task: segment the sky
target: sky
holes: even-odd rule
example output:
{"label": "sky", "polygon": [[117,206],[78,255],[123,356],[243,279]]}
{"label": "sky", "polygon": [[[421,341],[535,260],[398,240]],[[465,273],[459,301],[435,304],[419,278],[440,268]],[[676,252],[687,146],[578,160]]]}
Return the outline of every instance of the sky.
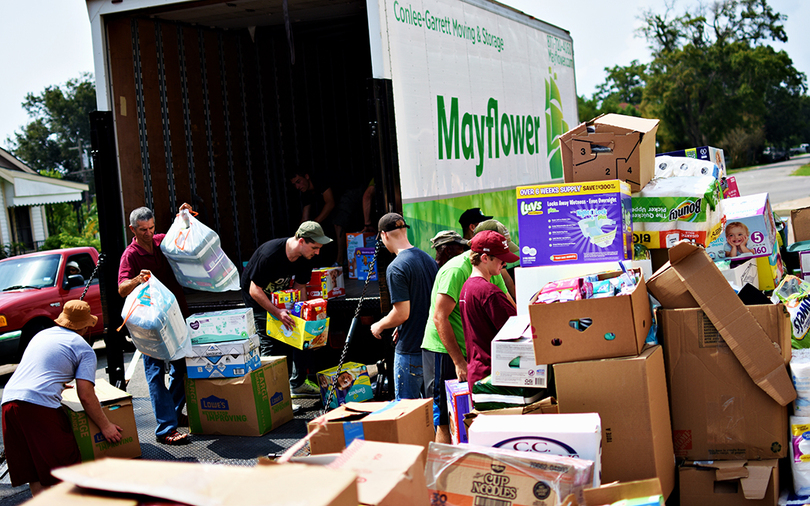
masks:
{"label": "sky", "polygon": [[[0,62],[2,70],[0,81],[0,147],[7,148],[6,140],[31,120],[21,105],[28,93],[40,94],[47,86],[60,85],[84,72],[93,72],[93,61],[90,25],[85,2],[81,0],[0,0],[0,10],[5,20],[0,35]],[[619,65],[627,65],[632,61],[649,62],[650,56],[646,42],[634,34],[641,23],[638,18],[645,7],[664,13],[666,0],[583,0],[562,2],[557,0],[499,0],[504,3],[546,22],[568,30],[573,38],[577,94],[590,97],[605,77],[604,68]],[[775,11],[788,16],[785,26],[788,37],[788,44],[773,44],[776,49],[786,51],[798,70],[810,76],[810,32],[804,25],[810,17],[810,2],[803,0],[768,0]],[[675,13],[698,5],[698,0],[676,0]]]}

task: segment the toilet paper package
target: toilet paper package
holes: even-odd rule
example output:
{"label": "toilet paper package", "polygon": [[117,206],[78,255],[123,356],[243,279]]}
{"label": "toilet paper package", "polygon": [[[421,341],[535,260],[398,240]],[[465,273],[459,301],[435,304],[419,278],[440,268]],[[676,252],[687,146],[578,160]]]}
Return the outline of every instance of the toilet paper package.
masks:
{"label": "toilet paper package", "polygon": [[634,240],[650,248],[668,248],[684,238],[700,245],[706,246],[722,232],[721,213],[718,205],[723,197],[719,183],[713,176],[684,176],[653,179],[644,189],[632,196],[632,216]]}
{"label": "toilet paper package", "polygon": [[801,496],[806,496],[810,495],[810,417],[798,416],[790,416],[790,458],[795,494]]}
{"label": "toilet paper package", "polygon": [[528,186],[517,188],[518,225],[521,242],[520,260],[522,267],[628,260],[632,258],[632,234],[630,188],[625,182],[617,180]]}
{"label": "toilet paper package", "polygon": [[793,383],[797,393],[797,397],[793,402],[795,416],[810,417],[810,349],[804,349],[793,349],[789,367]]}
{"label": "toilet paper package", "polygon": [[655,178],[670,177],[697,176],[710,176],[719,180],[721,176],[719,167],[714,162],[693,158],[677,156],[658,155],[655,160]]}
{"label": "toilet paper package", "polygon": [[726,176],[726,164],[723,150],[712,146],[702,146],[683,150],[664,153],[656,155],[656,163],[659,157],[665,156],[678,157],[683,157],[695,159],[702,161],[709,161],[719,168],[719,175],[718,179]]}

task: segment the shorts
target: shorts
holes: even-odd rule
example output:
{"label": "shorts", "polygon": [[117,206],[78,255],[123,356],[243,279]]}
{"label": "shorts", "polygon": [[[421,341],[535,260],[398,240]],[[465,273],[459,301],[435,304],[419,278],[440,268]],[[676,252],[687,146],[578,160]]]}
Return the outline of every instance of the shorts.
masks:
{"label": "shorts", "polygon": [[423,371],[426,390],[426,395],[429,395],[428,389],[432,387],[433,407],[433,421],[434,427],[449,425],[449,416],[445,384],[446,380],[456,379],[455,365],[449,354],[423,350],[423,361],[424,367]]}
{"label": "shorts", "polygon": [[39,482],[46,488],[61,482],[51,475],[50,470],[82,462],[81,457],[67,414],[60,408],[49,408],[22,401],[10,401],[2,405],[2,421],[3,439],[12,487],[16,487],[28,483]]}

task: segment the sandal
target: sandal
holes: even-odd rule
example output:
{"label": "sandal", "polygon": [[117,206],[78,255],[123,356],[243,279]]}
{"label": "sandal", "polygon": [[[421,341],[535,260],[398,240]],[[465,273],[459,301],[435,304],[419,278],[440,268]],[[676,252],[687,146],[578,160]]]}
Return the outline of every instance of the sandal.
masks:
{"label": "sandal", "polygon": [[179,445],[188,444],[189,442],[188,434],[182,433],[174,429],[173,431],[165,435],[161,436],[157,436],[157,442],[168,445]]}

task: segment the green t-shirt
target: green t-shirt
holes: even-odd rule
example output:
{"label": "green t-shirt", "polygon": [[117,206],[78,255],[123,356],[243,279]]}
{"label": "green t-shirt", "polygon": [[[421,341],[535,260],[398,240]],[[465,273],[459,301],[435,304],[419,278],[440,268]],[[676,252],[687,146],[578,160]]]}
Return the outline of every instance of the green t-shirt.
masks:
{"label": "green t-shirt", "polygon": [[[456,301],[456,305],[450,315],[449,320],[462,353],[466,356],[466,346],[463,332],[462,321],[458,301],[463,284],[471,276],[472,268],[468,251],[451,259],[438,271],[432,288],[430,310],[422,344],[422,348],[429,351],[440,353],[447,353],[446,349],[442,343],[433,320],[436,302],[439,294],[447,294]],[[491,282],[504,292],[508,293],[501,274],[491,277]]]}

